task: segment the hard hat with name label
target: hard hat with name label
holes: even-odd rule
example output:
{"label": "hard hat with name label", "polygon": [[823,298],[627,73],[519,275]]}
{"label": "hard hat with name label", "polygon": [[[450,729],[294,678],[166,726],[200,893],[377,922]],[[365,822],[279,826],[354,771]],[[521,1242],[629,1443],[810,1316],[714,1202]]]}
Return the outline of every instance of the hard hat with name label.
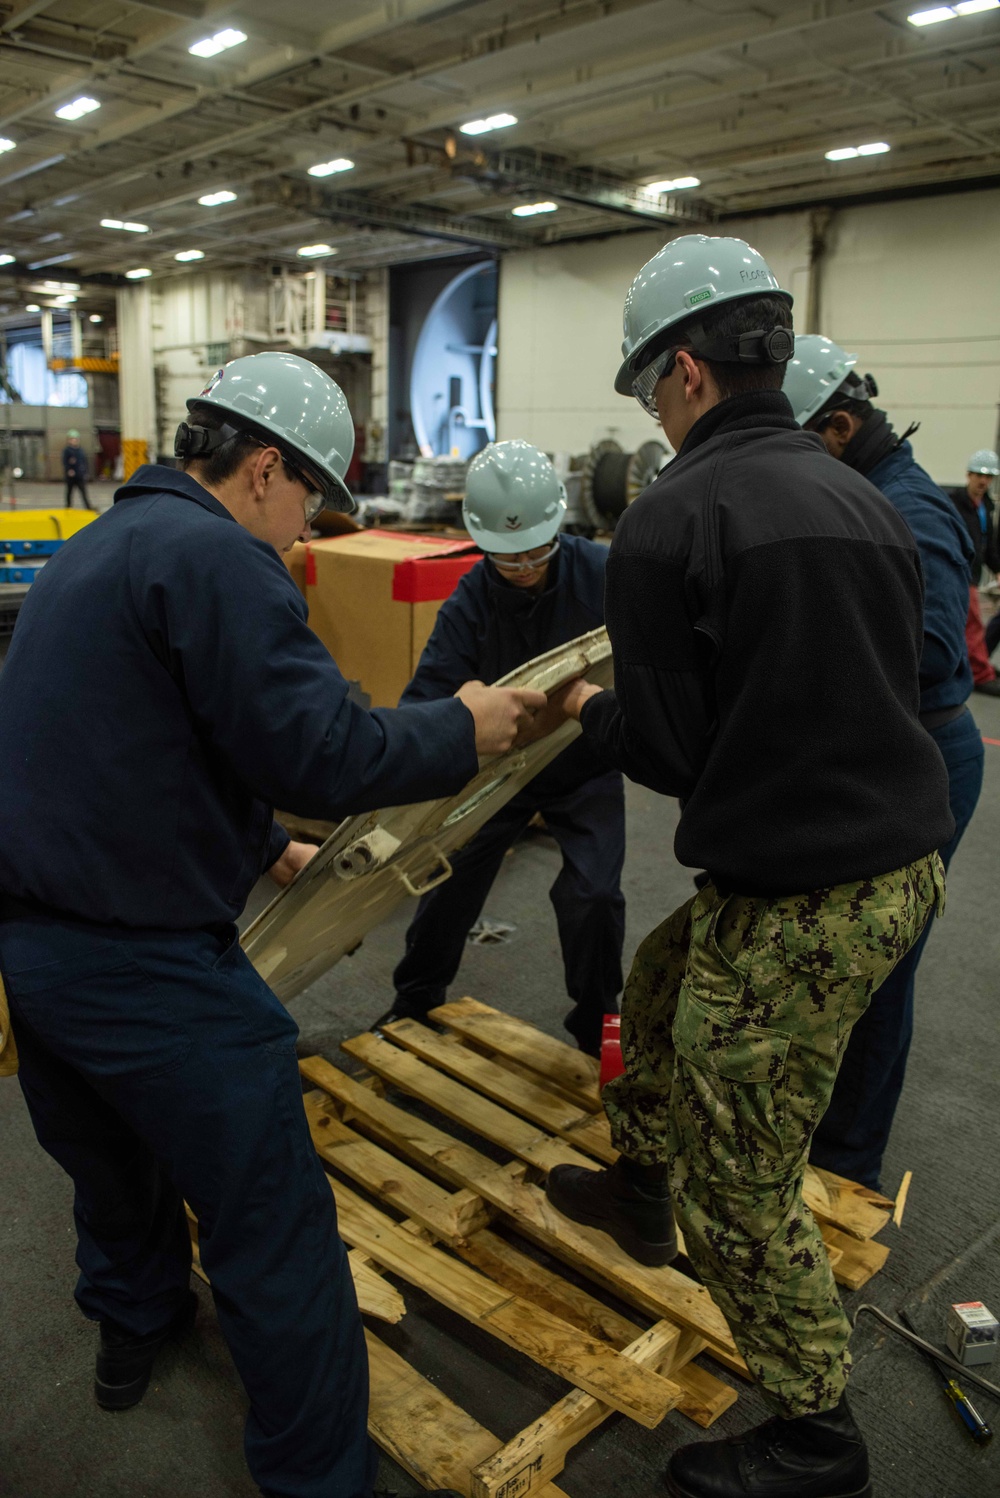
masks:
{"label": "hard hat with name label", "polygon": [[[670,241],[644,266],[634,280],[626,298],[623,317],[624,337],[622,348],[623,360],[614,383],[617,393],[630,395],[633,381],[648,361],[648,347],[671,327],[711,311],[717,306],[741,298],[771,295],[782,297],[791,307],[793,296],[782,289],[764,258],[745,242],[735,238],[690,234]],[[714,350],[708,357],[756,362],[781,362],[789,357],[790,348],[781,359],[754,358],[735,350],[728,353]]]}
{"label": "hard hat with name label", "polygon": [[[222,442],[238,431],[247,431],[282,451],[324,497],[327,508],[349,513],[358,508],[343,479],[354,450],[354,426],[345,396],[337,382],[311,362],[291,353],[264,352],[235,359],[218,370],[199,395],[187,401],[188,409],[203,404],[232,419],[232,426],[223,428]],[[175,454],[189,459],[220,445],[216,433],[182,422],[175,443]]]}
{"label": "hard hat with name label", "polygon": [[1000,458],[996,452],[991,450],[981,449],[972,454],[968,461],[967,472],[995,476],[1000,475]]}
{"label": "hard hat with name label", "polygon": [[566,491],[548,457],[536,447],[519,438],[489,444],[473,460],[467,473],[463,517],[470,534],[478,546],[487,553],[509,554],[531,550],[548,542],[557,534],[567,510]]}

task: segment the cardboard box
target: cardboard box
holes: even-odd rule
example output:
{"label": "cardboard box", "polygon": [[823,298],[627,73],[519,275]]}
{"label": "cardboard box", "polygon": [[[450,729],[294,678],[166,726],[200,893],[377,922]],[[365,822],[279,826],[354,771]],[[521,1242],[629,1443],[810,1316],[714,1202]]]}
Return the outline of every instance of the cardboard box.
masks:
{"label": "cardboard box", "polygon": [[460,579],[481,557],[470,540],[445,540],[438,536],[405,534],[382,530],[367,530],[352,535],[311,542],[305,549],[306,596],[310,613],[309,622],[349,681],[357,681],[373,706],[394,707],[414,672],[442,601],[450,595]]}

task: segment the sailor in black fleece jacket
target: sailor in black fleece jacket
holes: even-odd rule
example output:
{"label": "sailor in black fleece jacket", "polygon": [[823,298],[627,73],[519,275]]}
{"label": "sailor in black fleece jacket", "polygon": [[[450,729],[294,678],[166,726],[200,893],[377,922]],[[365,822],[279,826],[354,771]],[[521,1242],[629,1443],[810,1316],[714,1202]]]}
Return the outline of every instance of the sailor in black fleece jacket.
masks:
{"label": "sailor in black fleece jacket", "polygon": [[790,303],[763,259],[742,241],[693,235],[669,243],[639,274],[626,301],[624,361],[615,385],[658,417],[678,456],[621,519],[609,556],[605,607],[616,667],[613,692],[575,683],[563,698],[589,738],[632,778],[682,801],[675,848],[680,862],[708,871],[708,883],[641,943],[623,996],[623,1072],[602,1094],[621,1159],[607,1171],[557,1166],[545,1188],[553,1205],[573,1219],[603,1229],[644,1264],[665,1264],[676,1254],[673,1213],[683,1227],[687,1255],[729,1323],[733,1338],[776,1415],[735,1442],[705,1442],[674,1452],[665,1480],[674,1498],[863,1498],[870,1493],[867,1453],[846,1401],[849,1332],[821,1236],[801,1194],[810,1138],[826,1107],[850,1028],[943,899],[943,872],[935,851],[953,832],[944,762],[918,720],[922,609],[921,565],[908,527],[862,476],[830,461],[819,439],[800,430],[779,387],[792,349]]}

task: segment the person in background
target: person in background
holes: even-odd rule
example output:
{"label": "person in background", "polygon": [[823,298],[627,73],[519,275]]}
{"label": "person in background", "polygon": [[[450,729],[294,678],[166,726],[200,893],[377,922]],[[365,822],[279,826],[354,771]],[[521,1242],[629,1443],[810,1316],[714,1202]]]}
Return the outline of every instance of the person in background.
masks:
{"label": "person in background", "polygon": [[[405,954],[394,973],[394,1005],[373,1027],[401,1018],[423,1019],[441,1002],[457,973],[469,931],[478,918],[507,852],[538,812],[561,850],[563,866],[550,892],[560,936],[567,991],[575,1006],[563,1022],[582,1050],[598,1056],[604,1013],[617,1013],[626,904],[619,885],[626,846],[622,774],[610,768],[593,746],[578,738],[498,812],[453,859],[454,875],[422,899],[407,933]],[[523,440],[492,443],[472,460],[462,514],[470,534],[485,554],[440,608],[435,627],[399,706],[451,697],[470,678],[493,682],[529,660],[602,625],[606,546],[558,532],[567,508],[564,489],[547,455]]]}
{"label": "person in background", "polygon": [[285,885],[314,851],[291,842],[272,817],[274,803],[319,818],[458,793],[478,769],[478,756],[502,753],[546,704],[545,695],[464,684],[456,697],[399,710],[365,712],[307,621],[307,608],[281,558],[323,509],[353,510],[345,481],[355,430],[341,387],[311,362],[269,351],[231,361],[191,401],[174,443],[182,468],[142,465],[104,513],[47,561],[22,608],[0,682],[0,960],[20,1063],[19,1080],[39,1143],[74,1181],[79,1308],[100,1325],[94,1394],[103,1410],[125,1410],[143,1398],[158,1351],[195,1319],[186,1201],[198,1219],[200,1251],[222,1330],[249,1397],[244,1449],[251,1475],[266,1498],[372,1498],[377,1456],[367,1434],[368,1368],[363,1329],[330,1185],[309,1136],[296,1057],[297,1024],[242,952],[235,921],[264,869]]}
{"label": "person in background", "polygon": [[774,1417],[737,1436],[682,1446],[669,1459],[665,1484],[672,1498],[856,1498],[870,1494],[867,1450],[846,1398],[850,1332],[821,1235],[801,1192],[811,1136],[829,1101],[844,1041],[876,989],[944,901],[944,875],[934,850],[954,834],[942,756],[918,720],[922,587],[916,545],[896,511],[862,475],[829,460],[819,440],[799,428],[780,386],[794,345],[789,297],[759,253],[740,240],[689,234],[667,244],[636,276],[625,302],[623,360],[615,384],[658,420],[678,455],[618,521],[608,560],[605,608],[614,661],[614,690],[574,681],[558,698],[591,740],[632,778],[682,803],[674,849],[681,864],[709,872],[702,889],[648,934],[636,952],[622,1002],[623,1073],[602,1089],[618,1160],[605,1171],[563,1164],[550,1170],[545,1190],[555,1210],[606,1233],[645,1265],[667,1264],[676,1253],[675,1211],[688,1256],[722,1314]]}
{"label": "person in background", "polygon": [[[818,434],[831,455],[861,473],[883,493],[909,527],[918,548],[924,580],[923,643],[920,661],[920,719],[937,745],[947,769],[954,834],[938,850],[946,870],[978,803],[983,778],[984,750],[980,731],[966,703],[973,686],[965,636],[971,544],[954,506],[915,459],[909,440],[897,437],[884,414],[871,403],[878,390],[873,377],[856,374],[856,357],[821,335],[798,336],[783,388],[802,427]],[[826,1113],[813,1134],[810,1162],[879,1191],[882,1162],[902,1088],[913,1029],[915,976],[930,930],[930,924],[885,980],[851,1031]]]}
{"label": "person in background", "polygon": [[972,454],[968,461],[966,486],[946,489],[968,529],[974,550],[971,568],[971,590],[966,632],[969,656],[977,690],[987,695],[1000,696],[1000,682],[989,658],[1000,642],[1000,610],[983,626],[979,596],[979,591],[984,567],[994,574],[1000,573],[1000,547],[998,543],[994,502],[989,491],[994,480],[1000,473],[1000,457],[995,451],[982,449]]}
{"label": "person in background", "polygon": [[79,432],[75,429],[70,429],[67,434],[67,441],[62,453],[62,462],[66,486],[65,507],[72,507],[73,489],[79,489],[83,505],[88,509],[93,509],[88,496],[86,484],[89,474],[89,467],[86,454],[81,445]]}

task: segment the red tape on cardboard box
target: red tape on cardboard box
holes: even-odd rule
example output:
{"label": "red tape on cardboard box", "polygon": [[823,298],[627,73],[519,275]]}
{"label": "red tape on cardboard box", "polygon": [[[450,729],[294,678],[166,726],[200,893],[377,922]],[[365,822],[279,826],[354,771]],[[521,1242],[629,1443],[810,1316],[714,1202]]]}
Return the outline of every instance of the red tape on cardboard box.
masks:
{"label": "red tape on cardboard box", "polygon": [[480,559],[480,554],[474,551],[452,556],[420,557],[400,561],[394,568],[392,596],[394,600],[413,604],[428,601],[441,601],[449,597],[460,580]]}

